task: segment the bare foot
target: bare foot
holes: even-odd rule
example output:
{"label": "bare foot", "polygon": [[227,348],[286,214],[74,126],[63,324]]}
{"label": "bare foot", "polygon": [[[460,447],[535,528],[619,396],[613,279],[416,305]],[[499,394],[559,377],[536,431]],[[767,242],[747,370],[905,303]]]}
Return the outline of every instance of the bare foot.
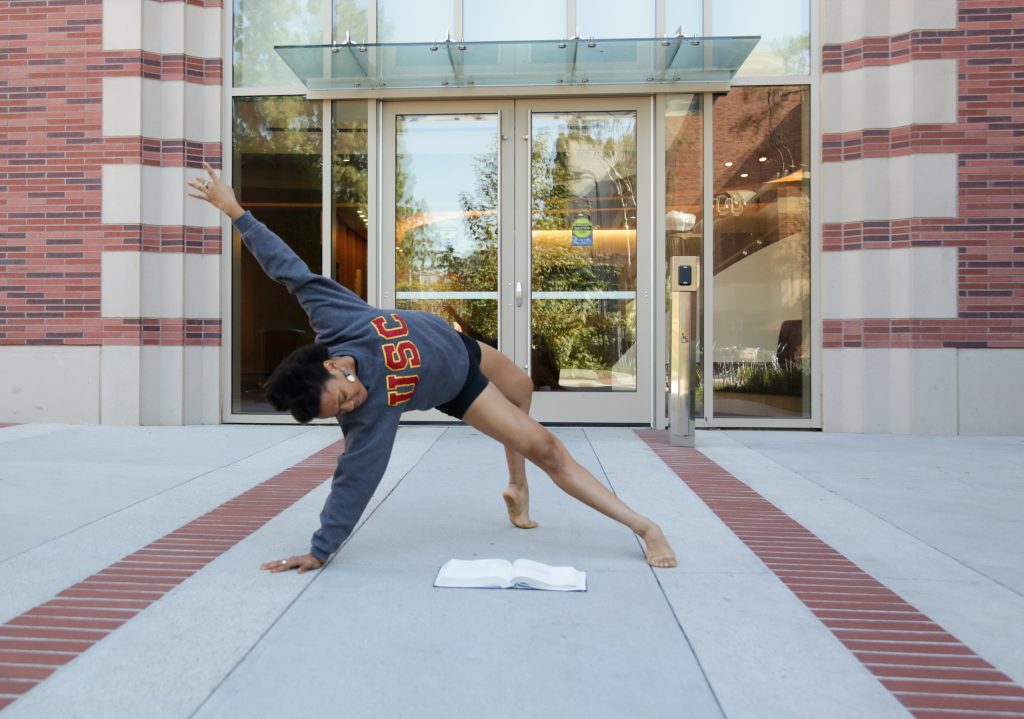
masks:
{"label": "bare foot", "polygon": [[659,527],[653,523],[650,528],[640,535],[646,546],[646,552],[649,565],[658,568],[672,568],[676,566],[677,562],[675,554]]}
{"label": "bare foot", "polygon": [[507,507],[509,518],[512,524],[518,528],[529,529],[537,527],[538,523],[529,519],[529,498],[528,489],[509,484],[503,491],[502,495]]}

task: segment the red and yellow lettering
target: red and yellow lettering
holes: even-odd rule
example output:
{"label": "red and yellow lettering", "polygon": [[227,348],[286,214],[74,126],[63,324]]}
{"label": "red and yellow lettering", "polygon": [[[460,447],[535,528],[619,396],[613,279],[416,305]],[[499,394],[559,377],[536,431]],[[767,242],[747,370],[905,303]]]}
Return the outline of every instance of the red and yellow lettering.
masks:
{"label": "red and yellow lettering", "polygon": [[388,405],[393,407],[402,404],[411,400],[418,384],[419,380],[419,375],[413,375],[401,377],[394,375],[389,375],[386,377]]}
{"label": "red and yellow lettering", "polygon": [[418,349],[412,341],[408,340],[404,340],[397,343],[390,343],[381,345],[385,363],[389,370],[396,372],[412,368],[419,368],[421,364],[420,354]]}
{"label": "red and yellow lettering", "polygon": [[371,322],[371,324],[379,335],[386,340],[391,340],[406,336],[408,333],[408,328],[405,322],[395,313],[391,313],[390,318],[394,322],[393,326],[388,324],[388,319],[382,316],[374,318]]}

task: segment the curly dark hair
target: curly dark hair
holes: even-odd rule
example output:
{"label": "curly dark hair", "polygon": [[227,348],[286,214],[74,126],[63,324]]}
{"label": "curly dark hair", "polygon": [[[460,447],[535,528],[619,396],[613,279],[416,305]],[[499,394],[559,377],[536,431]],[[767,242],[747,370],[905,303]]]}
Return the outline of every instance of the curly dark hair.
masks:
{"label": "curly dark hair", "polygon": [[297,348],[280,363],[271,375],[266,385],[266,397],[276,410],[281,411],[287,410],[299,423],[307,423],[318,416],[320,409],[320,400],[323,389],[330,376],[323,363],[330,357],[327,346],[314,343]]}

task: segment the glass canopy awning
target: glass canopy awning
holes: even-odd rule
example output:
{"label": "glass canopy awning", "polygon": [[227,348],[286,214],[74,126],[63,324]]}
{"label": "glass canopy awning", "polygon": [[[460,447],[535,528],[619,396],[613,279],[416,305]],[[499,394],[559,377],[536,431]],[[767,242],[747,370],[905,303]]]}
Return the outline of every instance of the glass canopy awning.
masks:
{"label": "glass canopy awning", "polygon": [[581,39],[529,41],[400,43],[365,44],[348,41],[334,45],[274,46],[278,53],[310,91],[350,89],[533,86],[604,84],[729,83],[759,41],[757,36],[729,37],[678,37],[625,39]]}

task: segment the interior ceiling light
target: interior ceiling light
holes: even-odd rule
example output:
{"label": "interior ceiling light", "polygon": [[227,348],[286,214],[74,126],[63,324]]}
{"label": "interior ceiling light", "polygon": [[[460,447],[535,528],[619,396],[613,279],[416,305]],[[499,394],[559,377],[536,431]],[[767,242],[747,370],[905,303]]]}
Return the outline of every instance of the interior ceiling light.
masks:
{"label": "interior ceiling light", "polygon": [[745,178],[749,177],[749,173],[743,173],[740,176],[741,178]]}
{"label": "interior ceiling light", "polygon": [[763,163],[767,161],[768,158],[765,156],[763,156],[758,158],[758,161]]}
{"label": "interior ceiling light", "polygon": [[728,161],[723,164],[727,167],[731,167],[735,164],[731,161]]}

